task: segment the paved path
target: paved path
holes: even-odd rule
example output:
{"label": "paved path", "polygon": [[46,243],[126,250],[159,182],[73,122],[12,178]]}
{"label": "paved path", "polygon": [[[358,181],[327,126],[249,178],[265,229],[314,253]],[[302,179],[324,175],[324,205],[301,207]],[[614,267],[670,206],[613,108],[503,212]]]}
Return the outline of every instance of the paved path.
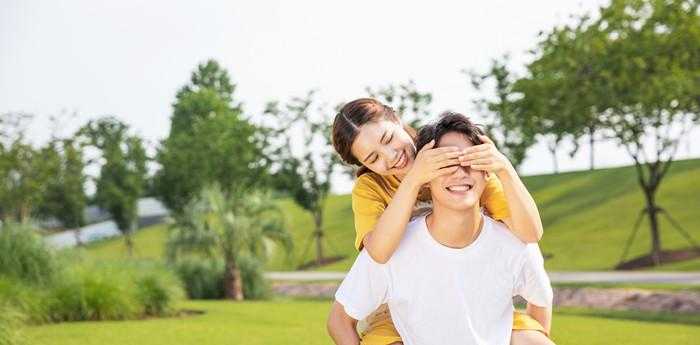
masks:
{"label": "paved path", "polygon": [[[700,272],[646,272],[628,271],[626,272],[614,271],[608,272],[549,272],[550,278],[553,283],[656,283],[671,284],[700,285]],[[272,280],[281,281],[338,281],[344,279],[345,272],[296,271],[290,271],[288,272],[267,272],[266,277]]]}

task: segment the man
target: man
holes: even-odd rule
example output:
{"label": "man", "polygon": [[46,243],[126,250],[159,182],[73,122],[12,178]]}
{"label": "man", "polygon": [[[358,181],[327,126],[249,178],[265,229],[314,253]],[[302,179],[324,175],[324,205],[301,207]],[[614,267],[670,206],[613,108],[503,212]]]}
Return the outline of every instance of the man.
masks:
{"label": "man", "polygon": [[[548,334],[551,320],[552,289],[537,244],[527,245],[521,242],[502,224],[481,213],[479,202],[485,183],[485,173],[461,166],[455,173],[433,179],[429,185],[433,203],[432,213],[411,220],[397,251],[386,264],[377,264],[363,249],[336,294],[336,298],[328,322],[329,333],[337,344],[359,344],[360,340],[355,329],[357,321],[365,318],[383,303],[387,303],[397,330],[405,345],[456,344],[509,344],[513,317],[512,297],[520,294],[528,303],[528,314],[542,325],[542,331]],[[437,146],[455,146],[462,149],[481,143],[478,136],[482,132],[463,115],[450,113],[442,116],[437,124],[424,127],[419,134],[417,149],[434,139]]]}

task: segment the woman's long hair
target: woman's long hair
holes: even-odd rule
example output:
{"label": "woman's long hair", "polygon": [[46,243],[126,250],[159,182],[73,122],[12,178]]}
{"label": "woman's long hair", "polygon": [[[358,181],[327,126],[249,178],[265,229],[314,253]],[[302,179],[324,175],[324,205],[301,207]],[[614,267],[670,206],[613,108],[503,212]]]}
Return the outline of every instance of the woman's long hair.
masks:
{"label": "woman's long hair", "polygon": [[[371,121],[378,121],[384,119],[400,123],[400,118],[391,107],[371,98],[360,98],[348,103],[343,106],[335,117],[332,128],[332,142],[335,150],[345,163],[359,167],[356,173],[358,177],[371,170],[364,165],[351,153],[351,146],[359,133],[361,126]],[[416,141],[416,130],[404,123],[403,128],[409,135],[414,142]]]}

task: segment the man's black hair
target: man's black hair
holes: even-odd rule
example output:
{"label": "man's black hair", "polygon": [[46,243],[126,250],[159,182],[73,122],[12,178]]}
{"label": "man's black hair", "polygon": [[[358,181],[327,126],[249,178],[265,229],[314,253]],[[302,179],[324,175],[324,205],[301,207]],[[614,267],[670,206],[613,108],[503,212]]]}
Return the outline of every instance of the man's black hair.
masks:
{"label": "man's black hair", "polygon": [[435,147],[437,147],[442,136],[450,132],[457,132],[465,135],[475,146],[483,143],[478,136],[484,134],[483,130],[475,124],[466,116],[462,114],[454,112],[443,112],[436,123],[423,126],[417,135],[416,146],[417,151],[419,151],[432,140],[435,140]]}

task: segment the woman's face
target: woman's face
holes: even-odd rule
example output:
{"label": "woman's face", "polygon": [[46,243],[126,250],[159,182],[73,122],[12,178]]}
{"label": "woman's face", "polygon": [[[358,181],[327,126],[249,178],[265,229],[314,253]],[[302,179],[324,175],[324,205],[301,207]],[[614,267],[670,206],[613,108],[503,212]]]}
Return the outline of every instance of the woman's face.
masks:
{"label": "woman's face", "polygon": [[351,150],[352,154],[365,166],[374,172],[383,175],[397,175],[401,176],[405,175],[413,164],[415,153],[415,146],[413,141],[409,135],[398,122],[384,119],[377,121],[371,121],[366,123],[360,127],[360,131],[352,145]]}

